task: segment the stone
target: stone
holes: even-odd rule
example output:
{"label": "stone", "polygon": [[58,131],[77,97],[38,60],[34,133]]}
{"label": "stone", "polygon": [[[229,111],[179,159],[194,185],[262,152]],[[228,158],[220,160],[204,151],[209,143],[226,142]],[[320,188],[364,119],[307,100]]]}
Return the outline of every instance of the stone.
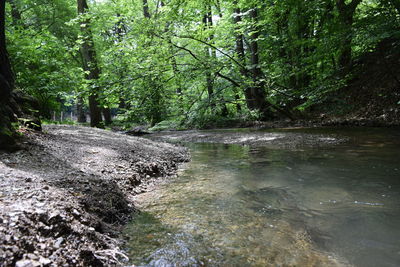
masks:
{"label": "stone", "polygon": [[21,260],[16,262],[15,267],[36,267],[41,265],[38,261],[30,260]]}

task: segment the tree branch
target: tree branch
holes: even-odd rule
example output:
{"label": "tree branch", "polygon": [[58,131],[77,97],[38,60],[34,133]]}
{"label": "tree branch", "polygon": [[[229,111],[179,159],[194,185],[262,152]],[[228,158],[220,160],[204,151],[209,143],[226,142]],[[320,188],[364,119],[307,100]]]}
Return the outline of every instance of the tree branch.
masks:
{"label": "tree branch", "polygon": [[190,36],[181,36],[173,35],[176,37],[186,39],[191,39],[197,41],[206,45],[214,49],[220,53],[227,57],[231,60],[237,65],[242,68],[242,69],[247,70],[246,66],[245,66],[239,62],[234,58],[228,54],[224,52],[220,49],[213,45],[207,42],[197,38]]}

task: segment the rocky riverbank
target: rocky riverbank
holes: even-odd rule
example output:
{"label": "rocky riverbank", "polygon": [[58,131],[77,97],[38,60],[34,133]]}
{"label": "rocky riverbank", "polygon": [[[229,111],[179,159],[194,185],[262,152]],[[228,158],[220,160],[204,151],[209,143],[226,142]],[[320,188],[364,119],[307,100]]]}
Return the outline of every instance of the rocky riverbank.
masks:
{"label": "rocky riverbank", "polygon": [[0,152],[0,266],[107,266],[120,265],[128,259],[120,248],[121,242],[118,236],[119,230],[130,218],[135,209],[133,199],[134,195],[144,191],[161,178],[174,175],[179,164],[190,160],[186,149],[172,145],[97,129],[73,126],[46,126],[43,133],[27,132],[23,140],[23,149],[13,153]]}

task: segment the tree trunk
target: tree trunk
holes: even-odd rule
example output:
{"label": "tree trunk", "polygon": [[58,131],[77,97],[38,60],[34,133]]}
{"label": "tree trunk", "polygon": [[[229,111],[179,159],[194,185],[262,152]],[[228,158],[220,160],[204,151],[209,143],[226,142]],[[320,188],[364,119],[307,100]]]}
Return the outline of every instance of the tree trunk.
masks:
{"label": "tree trunk", "polygon": [[91,127],[95,127],[102,128],[102,122],[101,109],[99,106],[98,98],[98,94],[96,93],[92,93],[89,97],[89,103],[90,121],[90,125]]}
{"label": "tree trunk", "polygon": [[0,86],[1,84],[0,91],[0,99],[3,100],[8,99],[12,90],[14,86],[14,77],[11,66],[6,48],[5,29],[5,1],[0,1]]}
{"label": "tree trunk", "polygon": [[353,26],[353,22],[355,11],[357,7],[363,0],[354,0],[346,5],[345,0],[336,0],[336,4],[339,14],[339,21],[343,32],[342,33],[341,45],[339,59],[339,65],[342,70],[346,73],[348,72],[351,66],[352,62],[352,47],[351,47],[353,36],[352,30]]}
{"label": "tree trunk", "polygon": [[[179,73],[179,71],[177,61],[175,56],[174,53],[175,50],[172,44],[171,38],[168,38],[169,48],[169,50],[171,54],[171,64],[174,76],[177,77]],[[182,85],[180,79],[177,79],[176,85],[177,87],[176,91],[177,95],[181,98],[183,91]],[[167,32],[169,31],[169,22],[166,23],[165,32]],[[160,1],[160,5],[161,7],[165,7],[165,5],[164,1]]]}
{"label": "tree trunk", "polygon": [[253,24],[253,28],[251,33],[249,37],[250,67],[250,71],[252,79],[252,85],[250,88],[250,93],[252,98],[248,101],[248,105],[249,109],[254,110],[258,110],[262,113],[262,118],[265,119],[270,116],[268,109],[269,105],[266,100],[265,88],[266,86],[265,82],[263,78],[263,73],[260,66],[259,54],[258,41],[259,36],[258,21],[258,11],[256,7],[251,9],[249,14]]}
{"label": "tree trunk", "polygon": [[[214,93],[214,82],[212,76],[211,70],[207,66],[206,73],[206,83],[209,103],[212,111],[214,111],[216,106],[215,104]],[[212,28],[212,19],[211,8],[208,4],[205,9],[206,11],[205,15],[203,17],[203,26],[205,30]],[[207,45],[204,49],[205,53],[205,57],[207,61],[207,65],[209,66],[212,58],[213,54],[212,48],[209,48]],[[212,43],[213,36],[211,35],[212,36],[208,37],[206,41]]]}
{"label": "tree trunk", "polygon": [[[237,55],[242,66],[246,65],[245,55],[244,42],[244,38],[242,33],[239,33],[240,29],[239,23],[240,24],[242,20],[241,13],[241,9],[239,8],[235,8],[234,13],[234,22],[236,26],[235,29],[236,30],[235,37],[236,43],[236,47],[235,47]],[[243,76],[246,76],[246,71],[243,67],[239,69],[241,70],[240,71]]]}
{"label": "tree trunk", "polygon": [[[239,33],[240,29],[239,25],[242,21],[241,10],[240,8],[235,8],[234,13],[234,22],[236,25],[236,31],[235,35],[236,45],[235,49],[238,57],[238,59],[242,66],[241,66],[239,70],[244,79],[249,77],[247,69],[245,67],[247,63],[246,62],[244,43],[244,37],[242,33]],[[246,86],[244,90],[247,107],[251,110],[253,109],[253,98],[250,87]],[[235,1],[235,5],[237,4]]]}
{"label": "tree trunk", "polygon": [[124,97],[121,96],[119,99],[119,103],[118,108],[121,109],[126,109],[126,102],[124,98]]}
{"label": "tree trunk", "polygon": [[[122,42],[127,32],[127,29],[124,21],[120,13],[117,13],[116,16],[118,19],[116,23],[115,22],[114,31],[116,36],[116,40],[119,44],[120,43]],[[125,101],[126,93],[126,89],[122,88],[119,92],[119,109],[125,109],[126,107],[126,99]],[[122,82],[125,79],[126,75],[126,70],[124,69],[118,68],[117,74]],[[122,61],[125,56],[125,52],[122,52],[118,53],[118,59],[116,60],[120,60]]]}
{"label": "tree trunk", "polygon": [[78,123],[85,123],[87,122],[86,115],[84,111],[84,101],[82,97],[78,97],[77,106],[77,117]]}
{"label": "tree trunk", "polygon": [[[234,22],[236,26],[235,29],[236,30],[235,35],[235,39],[236,43],[235,48],[238,59],[238,60],[242,66],[240,68],[239,66],[239,71],[243,78],[248,76],[247,74],[247,70],[245,69],[246,63],[245,51],[244,46],[244,37],[242,33],[240,31],[239,33],[240,29],[239,23],[240,24],[242,20],[241,13],[241,9],[239,8],[235,8],[234,11]],[[249,100],[252,98],[250,94],[250,90],[247,86],[244,91],[246,100]],[[238,102],[237,105],[237,111],[240,112],[241,110],[241,106]],[[238,94],[235,94],[235,98],[237,101],[241,99]],[[237,3],[235,0],[234,4],[237,5]],[[247,101],[245,102],[248,103]]]}
{"label": "tree trunk", "polygon": [[[81,23],[81,31],[84,38],[83,43],[81,48],[81,52],[83,61],[83,68],[87,74],[85,74],[87,80],[94,82],[99,78],[100,71],[98,67],[97,62],[96,55],[94,47],[92,34],[90,28],[90,19],[84,19]],[[101,127],[102,118],[98,100],[99,89],[92,84],[92,87],[89,98],[90,122],[91,127]],[[77,0],[78,12],[79,15],[83,15],[87,14],[88,6],[86,0]]]}
{"label": "tree trunk", "polygon": [[15,142],[13,136],[13,132],[11,123],[13,119],[13,113],[10,105],[11,97],[11,93],[14,87],[14,78],[11,67],[6,48],[5,31],[5,1],[0,1],[0,149],[11,149],[15,146]]}
{"label": "tree trunk", "polygon": [[104,118],[105,125],[107,125],[107,126],[112,124],[112,118],[110,108],[106,107],[108,108],[103,108],[102,110]]}

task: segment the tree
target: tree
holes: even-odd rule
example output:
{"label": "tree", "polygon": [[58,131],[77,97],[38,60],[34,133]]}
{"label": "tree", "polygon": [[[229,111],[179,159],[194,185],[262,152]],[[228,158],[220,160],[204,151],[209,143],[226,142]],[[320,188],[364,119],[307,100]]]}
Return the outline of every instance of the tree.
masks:
{"label": "tree", "polygon": [[339,58],[339,63],[340,67],[344,70],[349,70],[352,60],[352,49],[353,31],[353,27],[354,15],[357,7],[363,0],[353,0],[346,5],[345,0],[336,0],[336,6],[338,10],[339,14],[339,20],[340,26],[342,30],[342,37],[341,48]]}
{"label": "tree", "polygon": [[[215,111],[215,106],[216,108],[215,102],[214,89],[212,73],[210,68],[206,69],[206,83],[209,101],[212,111]],[[202,21],[205,31],[212,29],[213,26],[212,15],[211,7],[209,3],[206,3],[203,17]],[[213,50],[213,49],[208,46],[205,46],[205,56],[206,64],[208,65],[213,57],[215,58],[215,54]],[[211,34],[207,39],[206,37],[206,41],[212,44],[214,36]]]}
{"label": "tree", "polygon": [[0,3],[0,149],[7,148],[11,148],[15,143],[13,136],[13,132],[11,123],[14,119],[13,118],[13,112],[10,106],[11,97],[11,93],[14,87],[14,75],[13,75],[6,47],[5,24],[5,0],[1,0]]}
{"label": "tree", "polygon": [[83,41],[81,49],[83,68],[86,73],[85,75],[87,80],[89,81],[89,85],[91,88],[89,94],[90,124],[93,127],[101,127],[102,118],[100,104],[98,100],[99,94],[99,89],[95,81],[99,79],[100,71],[98,67],[91,29],[90,28],[90,19],[88,16],[88,6],[86,0],[77,0],[78,14],[83,18],[80,25],[81,27],[81,32],[83,36]]}
{"label": "tree", "polygon": [[249,79],[245,88],[245,92],[247,107],[251,110],[258,110],[264,119],[270,117],[269,104],[266,99],[266,85],[263,72],[260,65],[260,57],[258,41],[260,32],[258,17],[258,10],[255,6],[249,9],[249,16],[251,24],[250,33],[248,39],[249,39],[248,52],[250,60],[249,61],[249,65],[246,64],[246,59],[244,41],[244,36],[239,26],[242,21],[241,9],[237,6],[237,2],[235,2],[234,10],[235,38],[236,44],[235,48],[238,59],[240,63],[240,71],[241,75]]}
{"label": "tree", "polygon": [[248,99],[248,105],[251,110],[258,110],[263,114],[264,119],[270,116],[268,109],[269,105],[266,100],[266,85],[264,77],[260,64],[260,55],[258,41],[260,34],[260,30],[258,24],[258,8],[253,6],[250,10],[249,15],[252,22],[251,32],[249,36],[250,67],[249,68],[251,75],[252,83],[249,89],[251,95],[251,99]]}
{"label": "tree", "polygon": [[[380,42],[387,39],[393,44],[399,41],[400,15],[398,1],[386,0],[379,1],[345,0],[288,0],[284,1],[226,0],[209,1],[147,0],[91,1],[90,13],[85,0],[78,1],[80,18],[76,19],[76,6],[68,0],[39,0],[7,0],[10,4],[7,37],[7,48],[12,59],[15,76],[15,86],[40,99],[41,115],[48,118],[54,111],[71,110],[70,105],[77,103],[78,114],[84,115],[88,96],[92,125],[101,126],[101,112],[107,125],[110,121],[110,108],[117,109],[118,120],[129,123],[148,123],[152,125],[167,120],[178,124],[201,125],[218,120],[252,118],[256,115],[265,120],[284,117],[303,116],[313,107],[327,101],[356,74],[358,58],[375,49]],[[81,123],[87,117],[79,115]]]}

